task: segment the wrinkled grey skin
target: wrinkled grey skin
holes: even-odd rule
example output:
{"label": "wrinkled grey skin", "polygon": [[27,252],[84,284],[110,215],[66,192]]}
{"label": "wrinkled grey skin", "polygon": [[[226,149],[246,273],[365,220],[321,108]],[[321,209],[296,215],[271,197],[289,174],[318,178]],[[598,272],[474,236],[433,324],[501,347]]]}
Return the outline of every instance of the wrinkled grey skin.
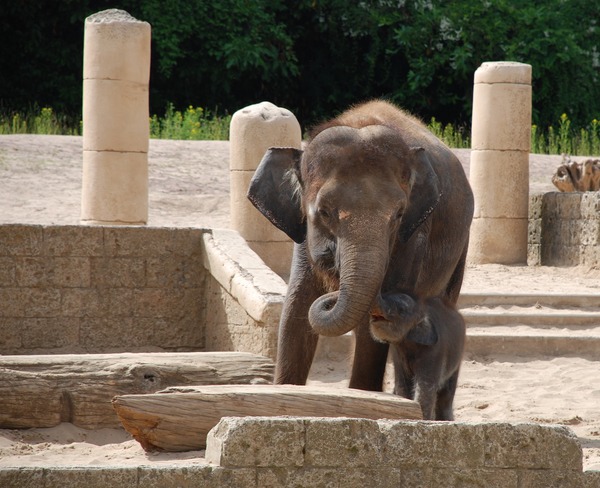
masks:
{"label": "wrinkled grey skin", "polygon": [[295,242],[290,280],[280,322],[275,383],[305,384],[314,355],[319,335],[337,336],[354,330],[356,341],[350,388],[381,391],[389,345],[374,339],[370,332],[370,313],[378,295],[402,291],[421,298],[443,297],[455,304],[461,288],[473,209],[473,196],[461,164],[450,150],[426,129],[419,121],[386,102],[374,101],[353,108],[314,130],[305,151],[288,148],[271,148],[260,163],[249,188],[248,198],[271,222],[290,236]]}
{"label": "wrinkled grey skin", "polygon": [[391,344],[395,370],[395,386],[394,393],[415,400],[420,404],[424,420],[453,420],[453,403],[465,341],[465,324],[462,316],[449,301],[437,297],[415,301],[411,296],[401,293],[392,293],[378,297],[371,313],[371,334],[377,339]]}

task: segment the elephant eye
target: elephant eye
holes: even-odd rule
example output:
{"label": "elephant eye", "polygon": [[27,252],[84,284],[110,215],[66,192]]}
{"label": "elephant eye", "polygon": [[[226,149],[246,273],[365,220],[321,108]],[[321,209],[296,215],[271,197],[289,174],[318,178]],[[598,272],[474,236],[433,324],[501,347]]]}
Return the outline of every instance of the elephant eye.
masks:
{"label": "elephant eye", "polygon": [[329,211],[326,208],[320,207],[317,212],[318,212],[319,216],[325,220],[327,220],[329,219],[331,215]]}

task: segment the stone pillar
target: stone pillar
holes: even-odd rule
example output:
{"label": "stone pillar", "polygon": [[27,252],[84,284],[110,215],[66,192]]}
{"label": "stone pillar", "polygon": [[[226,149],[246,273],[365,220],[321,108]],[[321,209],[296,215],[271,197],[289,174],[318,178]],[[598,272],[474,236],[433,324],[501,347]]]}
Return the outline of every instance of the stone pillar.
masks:
{"label": "stone pillar", "polygon": [[285,234],[274,226],[259,212],[255,209],[246,197],[251,178],[268,148],[273,147],[301,147],[301,128],[295,116],[288,109],[280,108],[269,102],[263,102],[239,110],[232,117],[230,128],[230,176],[231,226],[245,238],[249,245],[271,269],[284,278],[289,275],[293,243]]}
{"label": "stone pillar", "polygon": [[470,163],[470,182],[475,196],[475,208],[469,250],[469,262],[475,264],[493,263],[504,264],[523,264],[527,263],[529,178],[529,160],[531,129],[531,65],[513,62],[485,62],[475,71],[474,84],[472,128],[472,149]]}
{"label": "stone pillar", "polygon": [[111,9],[94,14],[85,20],[83,84],[83,170],[81,222],[85,224],[146,224],[148,217],[148,157],[149,135],[149,86],[151,29],[149,23],[136,20],[123,10]]}

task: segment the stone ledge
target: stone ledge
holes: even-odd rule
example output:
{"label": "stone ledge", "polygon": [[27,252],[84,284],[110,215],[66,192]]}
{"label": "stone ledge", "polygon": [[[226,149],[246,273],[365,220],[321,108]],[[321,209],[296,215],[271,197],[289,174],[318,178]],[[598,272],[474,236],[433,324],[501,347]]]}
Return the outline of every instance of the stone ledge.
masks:
{"label": "stone ledge", "polygon": [[210,232],[206,232],[203,236],[204,250],[204,266],[224,289],[233,296],[252,318],[258,322],[265,323],[278,322],[287,288],[286,283],[278,275],[265,265],[258,255],[251,250],[246,242],[236,231],[220,229],[215,229]]}
{"label": "stone ledge", "polygon": [[[580,445],[574,433],[568,427],[525,423],[474,423],[376,420],[341,418],[284,417],[224,417],[208,435],[206,457],[208,461],[226,467],[270,467],[297,466],[327,468],[347,466],[381,467],[477,469],[530,469],[554,471],[582,471],[582,453]],[[268,442],[256,442],[257,437],[270,440]]]}

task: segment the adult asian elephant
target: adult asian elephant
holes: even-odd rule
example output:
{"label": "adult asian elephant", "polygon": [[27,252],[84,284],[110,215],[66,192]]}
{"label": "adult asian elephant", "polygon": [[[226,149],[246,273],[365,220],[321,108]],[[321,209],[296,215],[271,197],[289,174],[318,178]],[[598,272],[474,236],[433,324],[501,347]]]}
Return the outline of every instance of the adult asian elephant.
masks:
{"label": "adult asian elephant", "polygon": [[462,166],[454,154],[417,119],[389,103],[376,100],[356,106],[313,130],[305,151],[289,148],[270,148],[256,170],[248,192],[249,199],[271,222],[290,236],[295,242],[290,280],[280,323],[275,383],[305,384],[314,355],[319,335],[336,336],[354,330],[357,341],[349,387],[381,391],[389,344],[374,340],[369,329],[371,312],[379,295],[405,292],[422,299],[441,297],[455,305],[461,288],[473,209],[473,196]]}

